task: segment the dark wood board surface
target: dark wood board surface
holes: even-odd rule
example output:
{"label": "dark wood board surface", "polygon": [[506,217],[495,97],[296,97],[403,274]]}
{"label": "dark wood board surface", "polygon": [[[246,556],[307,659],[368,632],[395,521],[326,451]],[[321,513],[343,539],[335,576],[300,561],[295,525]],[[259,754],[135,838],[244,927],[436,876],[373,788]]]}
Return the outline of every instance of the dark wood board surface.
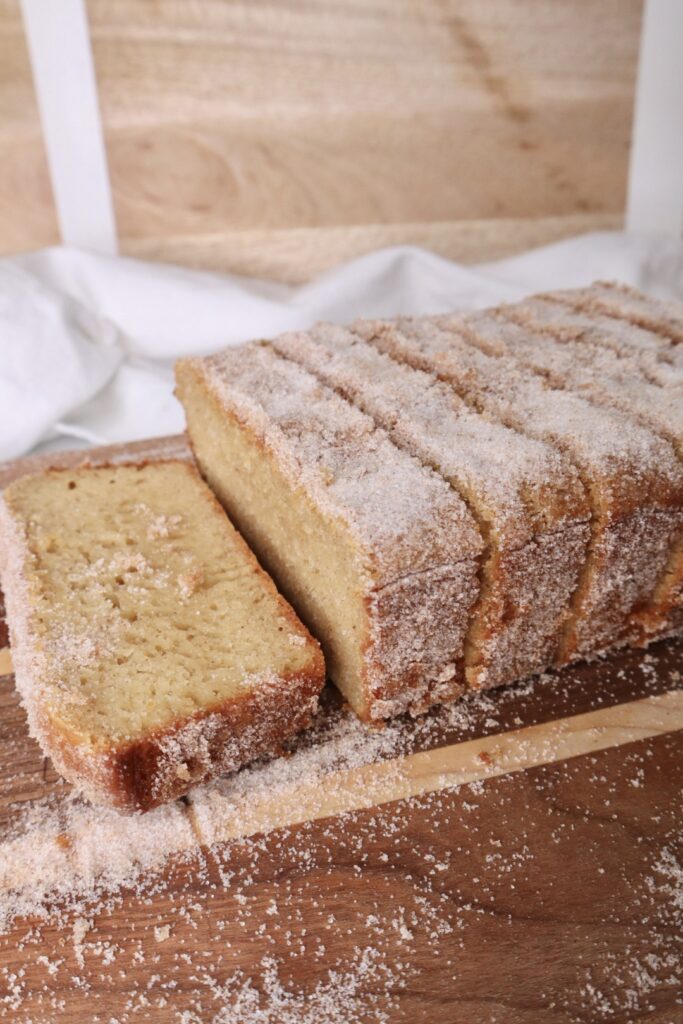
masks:
{"label": "dark wood board surface", "polygon": [[[58,1021],[115,1024],[134,1021],[230,1024],[431,1022],[449,1024],[592,1024],[597,1021],[676,1023],[683,1021],[683,857],[682,822],[683,732],[674,728],[631,742],[634,732],[611,736],[608,748],[531,768],[345,814],[233,840],[167,863],[160,875],[51,918],[18,919],[0,938],[0,1018],[21,1024]],[[670,640],[647,652],[627,652],[494,694],[496,714],[485,700],[460,723],[456,717],[415,732],[409,751],[432,748],[455,752],[472,737],[508,735],[514,745],[515,730],[617,707],[637,708],[680,685],[681,643]],[[15,817],[39,798],[69,792],[29,736],[10,674],[0,679],[0,835],[11,830]],[[326,714],[336,714],[339,702],[332,692],[326,695]],[[152,450],[144,445],[132,453],[142,458]],[[13,471],[5,467],[0,478],[5,484]]]}

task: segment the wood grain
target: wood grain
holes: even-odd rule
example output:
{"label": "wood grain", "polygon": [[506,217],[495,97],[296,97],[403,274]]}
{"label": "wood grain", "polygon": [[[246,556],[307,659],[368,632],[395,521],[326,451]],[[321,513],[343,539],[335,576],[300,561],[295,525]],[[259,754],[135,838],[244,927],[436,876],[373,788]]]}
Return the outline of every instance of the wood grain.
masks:
{"label": "wood grain", "polygon": [[[97,894],[87,901],[53,907],[49,916],[19,919],[0,936],[0,1018],[16,1024],[173,1022],[179,1024],[400,1024],[594,1024],[601,1021],[671,1024],[681,1019],[683,976],[683,916],[681,908],[683,716],[682,641],[660,642],[647,652],[623,650],[604,660],[583,664],[496,692],[453,715],[439,712],[400,727],[400,751],[355,769],[335,770],[312,787],[304,779],[285,789],[245,791],[240,804],[225,786],[212,801],[197,790],[183,808],[194,828],[197,847],[136,887]],[[42,798],[59,805],[70,793],[29,735],[11,676],[0,677],[0,835],[14,834],[19,813]],[[189,456],[183,436],[89,451],[33,457],[0,466],[0,484],[45,465]],[[327,723],[340,715],[340,697],[327,690],[317,732],[301,739],[302,749],[325,748]]]}
{"label": "wood grain", "polygon": [[638,701],[490,736],[424,751],[332,774],[320,780],[298,781],[285,792],[246,795],[246,800],[237,800],[229,787],[224,797],[216,790],[190,798],[193,821],[201,841],[207,845],[284,827],[331,817],[362,809],[495,778],[551,763],[683,729],[683,691],[673,691]]}
{"label": "wood grain", "polygon": [[499,218],[427,223],[374,224],[344,227],[296,228],[277,230],[231,231],[173,237],[124,240],[123,249],[126,254],[137,258],[182,264],[198,268],[239,273],[298,285],[346,261],[381,248],[400,245],[420,246],[444,258],[467,264],[501,259],[516,253],[590,231],[617,230],[623,227],[622,213],[591,213],[552,217],[528,218]]}
{"label": "wood grain", "polygon": [[[310,1024],[314,1021],[419,1022],[438,1024],[592,1024],[599,1021],[673,1023],[680,1019],[681,931],[671,859],[682,855],[673,819],[681,813],[679,775],[683,746],[680,732],[491,781],[485,787],[431,795],[216,848],[196,860],[170,868],[157,895],[129,893],[85,918],[90,926],[83,943],[74,943],[74,913],[57,923],[25,922],[0,939],[0,993],[5,1019],[15,1022],[146,1021],[230,1021]],[[158,940],[154,929],[168,925],[168,937]]]}
{"label": "wood grain", "polygon": [[[119,233],[126,253],[298,280],[378,244],[429,244],[442,254],[466,260],[488,259],[574,232],[577,227],[619,223],[623,209],[642,0],[581,0],[561,5],[549,0],[421,0],[417,2],[326,0],[316,4],[161,0],[89,0],[88,8]],[[0,252],[54,243],[56,227],[17,0],[0,0]]]}

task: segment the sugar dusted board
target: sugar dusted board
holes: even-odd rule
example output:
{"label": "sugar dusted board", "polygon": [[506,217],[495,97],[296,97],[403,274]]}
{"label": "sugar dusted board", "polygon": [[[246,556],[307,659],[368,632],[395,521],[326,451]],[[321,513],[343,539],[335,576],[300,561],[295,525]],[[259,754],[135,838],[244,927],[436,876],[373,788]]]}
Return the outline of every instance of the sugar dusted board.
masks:
{"label": "sugar dusted board", "polygon": [[[28,735],[14,688],[4,626],[0,625],[0,915],[0,1019],[36,1024],[55,1021],[306,1024],[315,1022],[499,1022],[521,1024],[643,1020],[667,1024],[683,1019],[681,772],[683,765],[683,690],[679,689],[682,643],[673,641],[476,698],[415,723],[398,722],[371,733],[350,719],[331,690],[317,728],[295,746],[290,757],[246,772],[174,805],[164,818],[118,819],[90,810],[73,798]],[[181,437],[88,452],[89,460],[189,455]],[[83,452],[25,460],[0,467],[0,486],[41,464],[76,464]],[[50,883],[61,896],[41,900]]]}

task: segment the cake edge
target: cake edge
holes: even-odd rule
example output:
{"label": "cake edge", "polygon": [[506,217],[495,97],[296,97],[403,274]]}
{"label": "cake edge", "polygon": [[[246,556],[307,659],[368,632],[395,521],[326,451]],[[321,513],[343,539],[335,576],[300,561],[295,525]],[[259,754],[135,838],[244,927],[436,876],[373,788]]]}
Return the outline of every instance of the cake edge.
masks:
{"label": "cake edge", "polygon": [[[32,625],[30,585],[24,570],[30,556],[21,519],[13,512],[4,494],[0,494],[0,583],[4,595],[16,686],[28,718],[29,733],[52,760],[58,772],[91,801],[129,812],[142,812],[185,794],[190,788],[224,772],[235,770],[255,758],[279,753],[284,743],[311,722],[326,678],[322,649],[290,606],[194,466],[181,459],[148,460],[98,464],[97,469],[116,469],[125,464],[141,469],[150,464],[170,463],[181,467],[200,483],[214,512],[228,523],[244,556],[256,566],[264,582],[276,598],[282,613],[305,639],[313,656],[309,670],[268,679],[254,690],[202,710],[136,740],[96,751],[70,738],[68,733],[57,726],[40,701],[40,653]],[[32,476],[83,470],[91,467],[45,470]],[[257,731],[259,720],[267,722],[265,736]],[[225,749],[228,736],[232,735],[233,745]]]}

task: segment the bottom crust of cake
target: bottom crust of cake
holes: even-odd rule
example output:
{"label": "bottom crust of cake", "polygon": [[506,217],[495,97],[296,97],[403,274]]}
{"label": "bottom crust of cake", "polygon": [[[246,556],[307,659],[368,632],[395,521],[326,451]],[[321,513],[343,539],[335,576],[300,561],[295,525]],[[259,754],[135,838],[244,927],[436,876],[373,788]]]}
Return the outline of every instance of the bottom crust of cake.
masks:
{"label": "bottom crust of cake", "polygon": [[[234,771],[259,757],[279,754],[288,740],[309,725],[317,708],[320,689],[320,671],[314,671],[268,680],[260,688],[163,730],[115,748],[97,751],[75,742],[38,708],[28,708],[31,732],[51,758],[58,772],[94,803],[105,804],[129,813],[144,812],[184,794],[192,787],[218,775]],[[31,689],[23,685],[18,672],[17,687],[21,694]]]}

